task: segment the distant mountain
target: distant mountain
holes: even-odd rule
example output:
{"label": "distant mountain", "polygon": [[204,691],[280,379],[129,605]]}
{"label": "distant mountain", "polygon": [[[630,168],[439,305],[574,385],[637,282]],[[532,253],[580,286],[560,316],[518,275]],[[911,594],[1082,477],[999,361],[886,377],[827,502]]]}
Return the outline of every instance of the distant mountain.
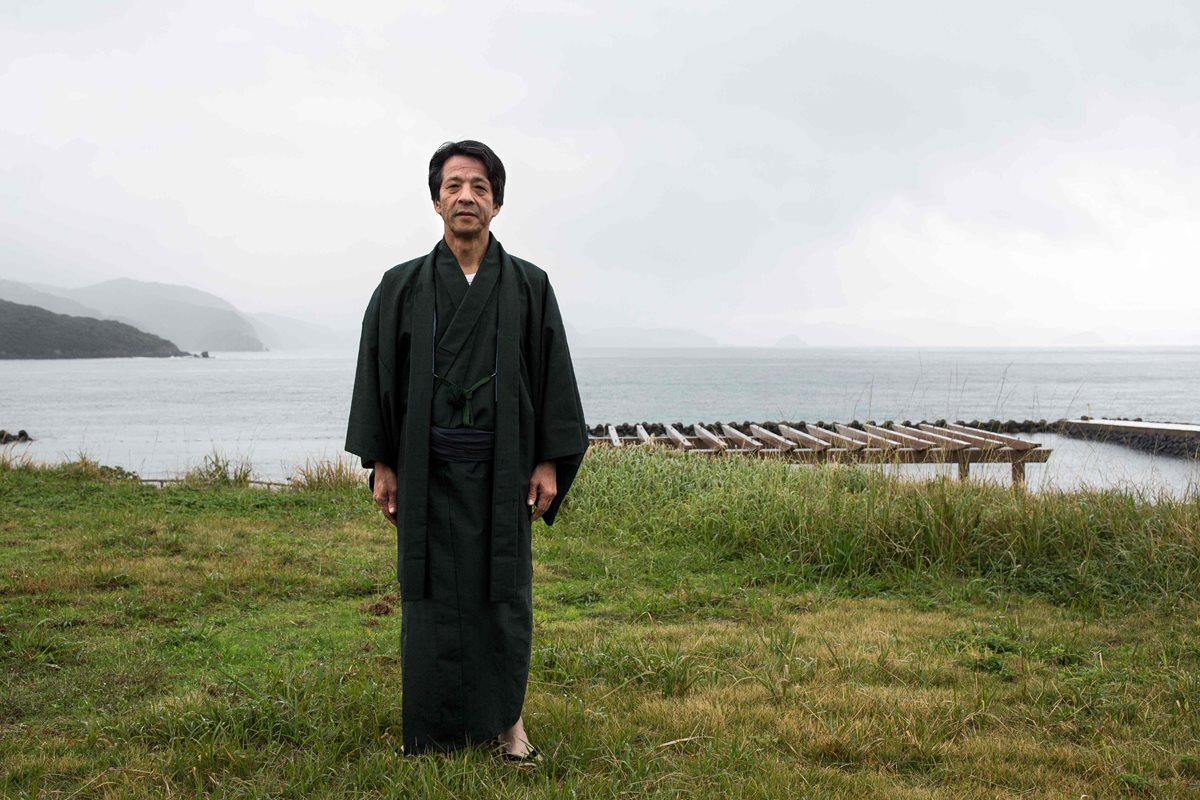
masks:
{"label": "distant mountain", "polygon": [[34,302],[34,292],[72,302],[76,310],[83,308],[94,312],[88,315],[118,320],[169,340],[190,351],[261,351],[265,349],[252,323],[231,304],[215,295],[188,287],[121,278],[77,289],[40,286],[36,288],[10,281],[0,283],[0,297],[50,308],[44,296],[41,302]]}
{"label": "distant mountain", "polygon": [[219,297],[193,288],[159,283],[145,282],[122,278],[108,281],[79,289],[65,290],[61,293],[69,298],[101,310],[108,317],[129,322],[139,328],[170,339],[186,349],[194,351],[261,351],[265,349],[252,324],[231,304]]}
{"label": "distant mountain", "polygon": [[52,293],[57,290],[7,280],[0,280],[0,298],[15,303],[36,306],[55,313],[86,317],[101,318],[106,316],[98,310],[62,296]]}
{"label": "distant mountain", "polygon": [[799,337],[793,334],[789,334],[782,337],[774,343],[773,347],[778,348],[802,348],[806,346],[806,342]]}
{"label": "distant mountain", "polygon": [[575,348],[665,348],[720,347],[720,343],[714,338],[692,330],[668,328],[622,328],[615,327],[569,333],[571,346]]}
{"label": "distant mountain", "polygon": [[280,315],[260,312],[251,312],[244,314],[252,323],[260,340],[271,350],[353,349],[357,344],[359,335],[358,331],[341,331],[332,329],[325,326]]}
{"label": "distant mountain", "polygon": [[187,355],[171,342],[117,321],[58,314],[36,306],[0,300],[0,359],[104,358],[115,357],[162,357]]}

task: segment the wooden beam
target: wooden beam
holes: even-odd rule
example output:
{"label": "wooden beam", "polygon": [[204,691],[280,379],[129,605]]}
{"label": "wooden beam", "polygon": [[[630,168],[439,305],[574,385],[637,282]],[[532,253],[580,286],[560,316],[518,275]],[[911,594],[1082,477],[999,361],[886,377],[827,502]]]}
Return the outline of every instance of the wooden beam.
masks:
{"label": "wooden beam", "polygon": [[763,443],[743,433],[734,427],[725,423],[721,423],[720,428],[723,435],[727,438],[739,444],[741,449],[757,451],[763,449]]}
{"label": "wooden beam", "polygon": [[667,435],[676,445],[681,450],[687,450],[694,447],[687,437],[670,424],[666,424],[664,427]]}
{"label": "wooden beam", "polygon": [[868,445],[877,445],[880,449],[889,450],[893,450],[903,445],[898,442],[887,437],[881,435],[859,430],[842,424],[834,424],[837,431],[843,435],[863,442]]}
{"label": "wooden beam", "polygon": [[877,426],[868,424],[863,426],[866,432],[888,437],[905,447],[921,450],[927,449],[931,446],[930,442],[922,438],[913,436],[896,430],[891,430]]}
{"label": "wooden beam", "polygon": [[1003,446],[1008,446],[1015,450],[1027,450],[1039,447],[1040,443],[1026,440],[1002,434],[986,431],[955,423],[948,423],[945,427],[951,430],[961,433],[969,434],[994,440]]}
{"label": "wooden beam", "polygon": [[1014,461],[1012,464],[1012,482],[1014,487],[1023,487],[1025,483],[1025,461]]}
{"label": "wooden beam", "polygon": [[912,437],[926,440],[944,450],[957,450],[970,446],[966,443],[934,433],[901,425],[896,425],[895,430]]}
{"label": "wooden beam", "polygon": [[780,424],[779,426],[780,433],[785,437],[807,448],[819,451],[823,451],[829,447],[831,443],[786,425]]}
{"label": "wooden beam", "polygon": [[756,424],[751,424],[749,427],[753,435],[767,444],[781,451],[787,451],[792,449],[796,446],[791,441]]}
{"label": "wooden beam", "polygon": [[697,437],[710,447],[722,451],[729,449],[725,442],[699,423],[695,423],[693,427]]}
{"label": "wooden beam", "polygon": [[635,426],[635,432],[639,440],[644,444],[655,444],[654,437],[648,433],[644,426],[640,423]]}
{"label": "wooden beam", "polygon": [[839,434],[828,431],[818,426],[813,425],[807,427],[808,432],[832,445],[839,446],[849,450],[857,451],[866,447],[865,443]]}
{"label": "wooden beam", "polygon": [[921,423],[919,427],[923,430],[932,432],[975,447],[986,450],[991,450],[996,449],[1001,446],[997,442],[979,436],[951,430],[926,423]]}

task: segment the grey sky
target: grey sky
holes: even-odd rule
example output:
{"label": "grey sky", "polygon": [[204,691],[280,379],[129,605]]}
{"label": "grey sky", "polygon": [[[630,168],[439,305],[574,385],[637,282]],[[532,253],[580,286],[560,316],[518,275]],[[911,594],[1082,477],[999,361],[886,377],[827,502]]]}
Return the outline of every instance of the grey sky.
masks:
{"label": "grey sky", "polygon": [[429,250],[441,230],[424,186],[427,157],[444,139],[479,138],[494,146],[509,168],[506,205],[492,228],[510,250],[546,267],[574,327],[690,327],[730,344],[769,344],[790,333],[810,343],[1032,344],[1095,336],[1114,344],[1200,344],[1200,138],[1200,18],[1187,3],[1014,3],[576,2],[447,3],[7,2],[0,11],[0,278],[74,285],[120,276],[185,284],[220,294],[240,306],[352,327],[383,269]]}

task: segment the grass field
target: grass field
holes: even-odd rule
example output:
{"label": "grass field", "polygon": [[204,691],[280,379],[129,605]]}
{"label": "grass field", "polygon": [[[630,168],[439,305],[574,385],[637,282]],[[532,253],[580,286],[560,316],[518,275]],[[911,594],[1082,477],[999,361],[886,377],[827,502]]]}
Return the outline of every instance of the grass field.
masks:
{"label": "grass field", "polygon": [[297,798],[608,797],[1069,798],[1200,797],[1200,498],[1157,503],[1117,493],[1023,495],[1000,487],[899,481],[856,468],[790,469],[782,464],[637,452],[593,451],[557,525],[535,528],[535,632],[526,725],[546,758],[538,770],[513,769],[482,748],[446,757],[400,758],[399,612],[394,590],[394,533],[343,469],[310,469],[296,488],[273,492],[244,486],[245,472],[215,460],[180,485],[157,490],[86,461],[45,468],[0,458],[0,796],[7,798],[293,797]]}

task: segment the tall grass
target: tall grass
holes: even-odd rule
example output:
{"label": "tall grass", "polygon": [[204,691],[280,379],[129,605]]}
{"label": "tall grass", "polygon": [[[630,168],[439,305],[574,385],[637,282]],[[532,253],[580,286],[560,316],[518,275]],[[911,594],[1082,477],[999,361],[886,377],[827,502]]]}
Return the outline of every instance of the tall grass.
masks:
{"label": "tall grass", "polygon": [[248,486],[253,476],[253,467],[247,459],[228,456],[215,449],[210,453],[205,455],[201,464],[186,471],[183,476],[183,483],[193,486],[227,486],[244,487]]}
{"label": "tall grass", "polygon": [[30,469],[33,464],[32,460],[28,452],[27,448],[23,448],[19,453],[15,444],[0,446],[0,472],[7,472],[17,470]]}
{"label": "tall grass", "polygon": [[1117,491],[1025,493],[997,486],[939,478],[921,482],[889,476],[879,469],[859,467],[803,467],[731,457],[704,459],[660,451],[601,449],[589,454],[582,479],[569,497],[571,524],[587,530],[609,527],[621,542],[687,549],[708,566],[738,561],[751,566],[759,580],[778,581],[931,574],[969,578],[980,576],[1060,601],[1085,604],[1182,596],[1195,599],[1200,583],[1200,493],[1183,500],[1150,499]]}
{"label": "tall grass", "polygon": [[365,472],[358,466],[357,460],[345,457],[339,457],[333,460],[307,460],[304,465],[296,468],[291,477],[289,482],[292,487],[299,490],[338,491],[360,489],[366,482]]}

